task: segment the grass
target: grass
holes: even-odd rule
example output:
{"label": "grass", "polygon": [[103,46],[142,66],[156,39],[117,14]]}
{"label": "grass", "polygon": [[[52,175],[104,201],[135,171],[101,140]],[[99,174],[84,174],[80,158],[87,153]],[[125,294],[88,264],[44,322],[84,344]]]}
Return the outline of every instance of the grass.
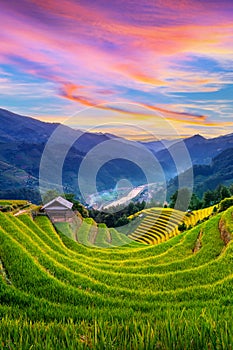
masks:
{"label": "grass", "polygon": [[[91,219],[84,219],[76,234],[79,242],[70,239],[71,235],[69,223],[59,224],[56,231],[46,216],[38,216],[34,221],[26,214],[15,217],[10,214],[0,213],[0,349],[11,349],[129,349],[231,349],[233,342],[233,326],[232,322],[233,304],[232,296],[233,290],[233,247],[231,239],[227,244],[221,238],[219,229],[221,220],[224,224],[224,228],[232,237],[233,227],[233,207],[197,225],[197,220],[202,220],[212,211],[198,212],[184,218],[196,223],[193,228],[155,245],[147,245],[135,242],[126,236],[101,224],[97,227]],[[183,213],[177,212],[171,213],[167,209],[157,223],[173,229]],[[149,212],[148,223],[157,215],[155,210]],[[91,238],[96,246],[90,244]]]}

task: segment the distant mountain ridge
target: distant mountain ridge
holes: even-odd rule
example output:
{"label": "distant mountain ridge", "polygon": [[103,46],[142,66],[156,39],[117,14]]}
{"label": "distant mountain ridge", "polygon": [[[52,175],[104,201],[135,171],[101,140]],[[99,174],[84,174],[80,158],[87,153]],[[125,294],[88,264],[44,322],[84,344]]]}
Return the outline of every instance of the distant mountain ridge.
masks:
{"label": "distant mountain ridge", "polygon": [[42,122],[36,119],[19,115],[3,109],[0,109],[0,142],[18,142],[16,141],[24,142],[35,143],[33,142],[40,143],[45,142],[59,124],[57,123],[50,123]]}
{"label": "distant mountain ridge", "polygon": [[168,152],[174,153],[179,152],[179,148],[180,142],[184,143],[188,150],[193,164],[210,164],[213,158],[219,154],[226,149],[233,147],[233,134],[229,134],[223,136],[207,139],[200,135],[195,135],[189,138],[177,142],[172,145],[167,149],[162,150],[157,153],[158,159],[165,162],[170,158]]}
{"label": "distant mountain ridge", "polygon": [[[88,152],[100,143],[114,139],[125,141],[111,134],[83,132],[79,130],[75,130],[65,125],[54,123],[47,123],[28,117],[21,116],[6,110],[0,108],[0,160],[5,164],[9,165],[8,171],[1,171],[0,181],[2,186],[1,189],[5,193],[13,189],[17,190],[21,188],[34,189],[38,189],[39,168],[42,155],[46,144],[54,131],[59,127],[59,145],[69,145],[69,151],[64,162],[63,175],[64,187],[69,192],[78,193],[77,184],[77,177],[80,164]],[[135,168],[135,164],[126,164],[125,160],[116,159],[99,170],[101,171],[97,181],[101,190],[115,186],[115,182],[119,180],[122,176],[131,180],[136,185],[139,183],[145,182],[145,178],[140,169]],[[51,165],[59,156],[59,147],[53,147],[51,150]],[[136,143],[127,141],[128,152]],[[22,169],[24,176],[18,175]],[[73,145],[71,140],[74,140]]]}
{"label": "distant mountain ridge", "polygon": [[[193,169],[194,189],[194,193],[198,194],[201,199],[203,193],[209,190],[213,190],[220,184],[228,186],[233,183],[233,147],[224,150],[219,154],[215,157],[214,157],[209,165],[194,165],[192,171]],[[173,194],[178,187],[178,178],[176,177],[171,180],[168,186],[168,190],[169,194]],[[180,175],[183,179],[188,179],[190,175],[189,169],[187,171]],[[188,186],[188,180],[187,182],[187,188]]]}
{"label": "distant mountain ridge", "polygon": [[[28,190],[38,190],[38,182],[40,161],[45,145],[56,128],[61,128],[60,139],[61,144],[69,144],[71,139],[76,140],[67,155],[64,165],[64,186],[67,191],[78,193],[77,182],[77,177],[79,166],[86,155],[92,148],[105,141],[111,140],[115,138],[123,142],[124,140],[111,134],[83,132],[58,123],[50,123],[44,122],[28,117],[22,116],[0,108],[0,176],[1,190],[6,192],[25,188]],[[193,165],[210,165],[212,160],[226,150],[233,147],[233,134],[230,134],[210,139],[207,139],[200,135],[195,135],[189,138],[182,140],[178,139],[174,140],[161,140],[149,142],[141,142],[140,144],[152,152],[161,165],[168,181],[177,175],[176,165],[171,154],[179,154],[179,149],[183,143],[186,147],[191,161]],[[110,162],[102,167],[99,171],[97,181],[101,190],[113,188],[119,179],[126,178],[136,186],[146,183],[145,175],[141,169],[127,161],[119,158]],[[138,142],[128,141],[123,144],[127,155],[137,151],[134,147]],[[59,150],[53,150],[54,154],[51,154],[51,160],[55,159],[59,154]],[[184,163],[182,171],[186,171],[190,166],[190,162]],[[195,177],[196,181],[200,184],[199,178]]]}

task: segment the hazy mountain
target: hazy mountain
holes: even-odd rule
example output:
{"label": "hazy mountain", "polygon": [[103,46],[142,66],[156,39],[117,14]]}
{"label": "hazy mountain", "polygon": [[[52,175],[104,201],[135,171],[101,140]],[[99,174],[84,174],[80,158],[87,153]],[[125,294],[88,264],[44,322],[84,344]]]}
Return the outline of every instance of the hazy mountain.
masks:
{"label": "hazy mountain", "polygon": [[176,139],[172,140],[167,140],[166,139],[162,140],[153,141],[145,142],[139,142],[146,147],[155,154],[164,149],[168,148],[180,140]]}
{"label": "hazy mountain", "polygon": [[175,154],[179,155],[180,149],[183,148],[182,144],[186,146],[193,164],[210,164],[213,158],[219,154],[224,150],[233,147],[233,133],[228,135],[222,136],[214,138],[208,139],[205,138],[200,135],[195,135],[189,138],[179,141],[172,145],[167,149],[159,151],[156,155],[159,161],[169,164],[171,160],[171,154]]}
{"label": "hazy mountain", "polygon": [[[20,116],[0,108],[0,160],[8,169],[7,173],[0,168],[0,175],[1,191],[9,191],[20,187],[30,189],[38,188],[39,171],[41,158],[46,144],[55,130],[58,136],[55,142],[51,144],[49,154],[50,164],[53,164],[52,173],[56,174],[57,170],[56,168],[62,149],[68,149],[63,168],[63,184],[66,191],[78,193],[78,172],[80,164],[89,151],[102,142],[116,139],[123,143],[123,147],[129,158],[134,151],[135,142],[124,142],[124,140],[111,134],[98,133],[98,134],[82,132],[57,123],[45,123],[29,117]],[[127,178],[135,185],[145,183],[145,175],[130,161],[117,159],[111,161],[100,167],[97,179],[98,189],[102,190],[108,188],[114,187],[121,178]],[[106,152],[111,154],[111,150],[107,147]]]}
{"label": "hazy mountain", "polygon": [[[203,193],[209,190],[213,190],[220,184],[226,185],[228,186],[233,183],[233,148],[228,148],[215,157],[213,159],[209,165],[194,165],[192,170],[193,174],[194,186],[194,192],[202,197]],[[178,186],[178,178],[176,177],[169,182],[168,189],[168,195],[174,193]],[[181,175],[180,175],[184,181],[187,180],[187,187],[189,183],[190,170],[188,170]]]}
{"label": "hazy mountain", "polygon": [[[29,117],[21,116],[0,108],[0,177],[1,191],[8,191],[21,188],[33,190],[38,188],[39,167],[44,148],[54,131],[59,134],[58,140],[51,146],[50,153],[50,162],[55,165],[51,172],[57,173],[56,165],[63,147],[69,149],[63,167],[63,181],[66,191],[78,193],[78,173],[80,164],[89,151],[98,145],[105,141],[118,140],[123,150],[121,155],[127,159],[121,159],[120,156],[114,160],[110,160],[101,166],[97,175],[97,184],[98,190],[108,189],[114,187],[119,180],[125,178],[132,182],[136,186],[145,183],[146,179],[142,169],[137,166],[131,161],[132,154],[139,165],[143,156],[137,147],[138,143],[118,138],[111,134],[97,133],[84,133],[80,130],[76,130],[64,125],[56,123],[46,123]],[[162,167],[167,180],[174,178],[177,174],[177,167],[176,160],[182,160],[181,165],[178,170],[184,173],[190,166],[191,160],[192,164],[210,164],[212,158],[215,158],[215,164],[218,155],[226,149],[233,147],[233,134],[210,139],[206,139],[198,134],[184,140],[167,140],[139,143],[152,152]],[[105,160],[103,152],[99,150],[97,155],[93,155],[93,163],[96,158]],[[190,161],[185,161],[182,153],[184,149],[184,144],[190,157]],[[195,179],[203,188],[205,187],[200,174]],[[112,149],[107,147],[105,153],[111,155]],[[198,168],[203,172],[205,168]]]}
{"label": "hazy mountain", "polygon": [[211,163],[212,159],[226,149],[233,147],[233,134],[227,135],[210,139],[206,139],[200,135],[195,135],[189,138],[183,139],[176,142],[166,149],[163,149],[158,152],[154,152],[156,157],[162,166],[166,175],[168,179],[170,179],[187,170],[193,165],[204,164],[202,165],[207,165]]}

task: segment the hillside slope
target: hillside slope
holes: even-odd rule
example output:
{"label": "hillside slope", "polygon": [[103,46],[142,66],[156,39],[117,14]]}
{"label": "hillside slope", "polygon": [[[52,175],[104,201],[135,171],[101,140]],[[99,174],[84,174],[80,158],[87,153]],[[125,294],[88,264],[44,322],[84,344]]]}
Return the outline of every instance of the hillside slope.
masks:
{"label": "hillside slope", "polygon": [[[60,171],[55,169],[57,163],[54,159],[59,159],[63,149],[70,150],[64,159],[63,170],[63,185],[67,192],[80,194],[77,187],[79,166],[87,153],[99,144],[113,139],[119,141],[119,147],[124,147],[126,153],[124,159],[119,158],[111,160],[102,166],[97,177],[97,187],[99,191],[107,189],[114,188],[117,182],[122,178],[126,178],[134,184],[141,184],[146,182],[145,176],[141,169],[132,162],[127,160],[132,153],[136,153],[135,148],[138,144],[132,141],[127,141],[107,133],[97,133],[83,132],[71,128],[63,124],[51,123],[46,123],[32,118],[19,115],[0,108],[0,161],[3,166],[9,168],[7,172],[1,172],[0,181],[2,185],[0,193],[0,197],[11,197],[11,190],[25,198],[19,189],[38,190],[38,183],[41,158],[48,140],[55,130],[59,130],[58,144],[49,146],[48,159],[53,174]],[[52,188],[50,183],[47,189],[45,184],[45,190]],[[30,190],[27,199],[34,200],[34,198],[30,198]],[[52,176],[51,183],[54,181]]]}
{"label": "hillside slope", "polygon": [[232,239],[225,241],[226,231],[231,239],[233,230],[233,206],[226,211],[197,226],[158,245],[135,246],[134,244],[116,248],[95,248],[82,245],[75,242],[62,233],[58,234],[47,219],[33,222],[28,215],[15,216],[0,213],[0,298],[1,302],[0,340],[3,347],[14,349],[83,349],[188,349],[230,349],[233,339],[232,313],[233,309],[232,257],[233,251]]}
{"label": "hillside slope", "polygon": [[[229,148],[220,153],[220,154],[213,158],[212,162],[208,165],[194,165],[193,167],[194,187],[193,191],[201,197],[205,191],[209,190],[213,190],[220,184],[226,185],[228,186],[232,184],[233,180],[233,160],[232,156],[233,152],[233,148]],[[173,194],[176,190],[178,186],[178,179],[176,176],[168,185],[168,193]],[[187,186],[189,186],[189,170],[180,175],[180,179],[182,179],[184,185],[187,178]],[[230,147],[230,142],[228,146]]]}

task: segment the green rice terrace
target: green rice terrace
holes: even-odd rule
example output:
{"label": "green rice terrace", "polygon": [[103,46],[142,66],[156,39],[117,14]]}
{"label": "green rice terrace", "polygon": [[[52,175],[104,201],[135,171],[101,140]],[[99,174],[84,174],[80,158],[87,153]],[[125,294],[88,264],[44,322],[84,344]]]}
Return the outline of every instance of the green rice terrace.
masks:
{"label": "green rice terrace", "polygon": [[[108,228],[102,224],[97,225],[92,219],[82,219],[77,232],[72,231],[71,226],[66,223],[58,223],[56,229],[46,216],[37,216],[33,221],[28,210],[16,216],[13,211],[0,212],[0,312],[1,316],[0,329],[0,349],[39,349],[118,349],[180,349],[233,349],[233,247],[232,243],[233,221],[233,206],[223,211],[214,213],[212,208],[184,217],[184,213],[164,209],[162,217],[158,218],[158,210],[152,209],[143,214],[142,220],[130,237]],[[188,229],[183,231],[177,230],[177,226],[185,222]],[[137,238],[144,235],[145,240]]]}
{"label": "green rice terrace", "polygon": [[[186,213],[178,210],[167,208],[154,208],[143,210],[129,217],[135,221],[136,226],[132,234],[129,235],[129,237],[139,242],[150,244],[157,244],[165,241],[178,234],[182,228],[182,224],[184,229],[191,228],[204,219],[209,217],[213,212],[213,207],[210,207],[202,209],[193,211]],[[137,225],[137,219],[139,220]]]}

